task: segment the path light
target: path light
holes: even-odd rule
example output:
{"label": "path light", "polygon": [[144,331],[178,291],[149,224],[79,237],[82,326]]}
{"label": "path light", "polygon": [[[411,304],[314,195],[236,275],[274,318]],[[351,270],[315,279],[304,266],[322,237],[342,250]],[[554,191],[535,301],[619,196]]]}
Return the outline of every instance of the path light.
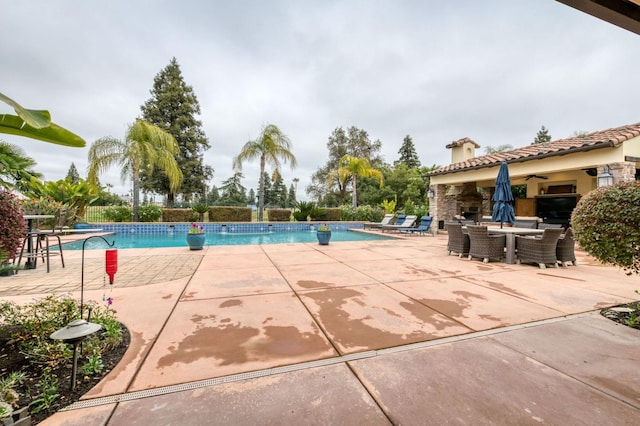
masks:
{"label": "path light", "polygon": [[58,330],[51,334],[50,338],[54,340],[60,340],[66,343],[73,344],[73,359],[70,389],[75,390],[76,385],[77,363],[78,356],[77,349],[78,344],[86,337],[100,330],[103,327],[99,324],[89,322],[83,319],[76,319],[70,323],[65,327]]}

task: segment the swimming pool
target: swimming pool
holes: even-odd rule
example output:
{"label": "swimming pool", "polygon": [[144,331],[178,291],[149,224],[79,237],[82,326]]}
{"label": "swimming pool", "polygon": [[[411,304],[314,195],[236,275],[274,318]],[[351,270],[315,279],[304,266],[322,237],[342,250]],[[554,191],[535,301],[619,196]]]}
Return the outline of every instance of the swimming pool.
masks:
{"label": "swimming pool", "polygon": [[[205,246],[224,245],[246,245],[317,242],[316,234],[314,225],[296,223],[287,225],[279,224],[235,224],[231,225],[205,224],[206,237]],[[186,240],[188,224],[150,224],[111,225],[94,225],[106,231],[115,233],[104,237],[109,243],[115,242],[114,248],[149,248],[172,247],[187,247]],[[388,236],[350,231],[347,229],[362,228],[362,223],[341,223],[332,226],[332,242],[345,241],[388,240]],[[73,243],[65,244],[64,248],[70,250],[81,250],[84,242],[85,249],[104,249],[108,247],[100,237],[85,241],[81,240]]]}

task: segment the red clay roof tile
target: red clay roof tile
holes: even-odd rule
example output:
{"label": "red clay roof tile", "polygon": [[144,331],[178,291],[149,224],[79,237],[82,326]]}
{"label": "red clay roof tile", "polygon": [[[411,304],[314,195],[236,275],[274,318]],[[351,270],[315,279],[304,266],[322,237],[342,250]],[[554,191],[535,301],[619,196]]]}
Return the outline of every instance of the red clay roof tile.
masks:
{"label": "red clay roof tile", "polygon": [[[461,171],[465,169],[474,169],[495,166],[503,161],[512,162],[517,162],[559,155],[565,155],[573,152],[610,147],[614,147],[628,140],[640,135],[640,123],[608,129],[587,134],[558,140],[540,144],[534,144],[512,150],[494,153],[477,157],[461,162],[442,167],[427,175],[441,175]],[[460,145],[466,141],[472,141],[466,137],[447,146],[447,148]]]}

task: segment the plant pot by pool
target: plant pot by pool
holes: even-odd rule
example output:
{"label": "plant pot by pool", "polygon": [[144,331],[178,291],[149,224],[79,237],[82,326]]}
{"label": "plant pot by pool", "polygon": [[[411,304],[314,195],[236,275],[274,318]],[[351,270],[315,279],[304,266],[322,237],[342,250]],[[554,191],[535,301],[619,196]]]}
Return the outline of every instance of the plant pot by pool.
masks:
{"label": "plant pot by pool", "polygon": [[328,245],[331,238],[331,231],[319,231],[321,230],[317,231],[317,238],[320,245]]}
{"label": "plant pot by pool", "polygon": [[190,250],[202,250],[205,242],[205,234],[203,233],[188,233],[186,237],[186,240]]}

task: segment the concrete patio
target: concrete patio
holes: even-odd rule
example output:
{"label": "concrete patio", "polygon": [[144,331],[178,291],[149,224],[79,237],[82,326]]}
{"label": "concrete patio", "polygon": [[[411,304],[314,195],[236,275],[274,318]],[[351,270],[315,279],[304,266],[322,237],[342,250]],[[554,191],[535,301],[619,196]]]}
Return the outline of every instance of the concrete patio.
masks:
{"label": "concrete patio", "polygon": [[[46,420],[43,425],[305,424],[637,424],[640,413],[640,331],[616,324],[598,315],[601,308],[638,300],[639,279],[602,265],[578,250],[578,266],[541,270],[533,266],[471,261],[446,254],[446,234],[369,242],[333,242],[328,246],[297,244],[207,247],[200,253],[183,248],[119,250],[119,271],[112,289],[104,281],[104,249],[85,252],[85,299],[101,301],[104,293],[114,298],[113,308],[131,333],[131,344],[121,363],[79,402]],[[80,292],[81,251],[65,251],[66,269],[54,260],[50,274],[43,267],[0,280],[0,298],[25,303],[40,294]]]}

